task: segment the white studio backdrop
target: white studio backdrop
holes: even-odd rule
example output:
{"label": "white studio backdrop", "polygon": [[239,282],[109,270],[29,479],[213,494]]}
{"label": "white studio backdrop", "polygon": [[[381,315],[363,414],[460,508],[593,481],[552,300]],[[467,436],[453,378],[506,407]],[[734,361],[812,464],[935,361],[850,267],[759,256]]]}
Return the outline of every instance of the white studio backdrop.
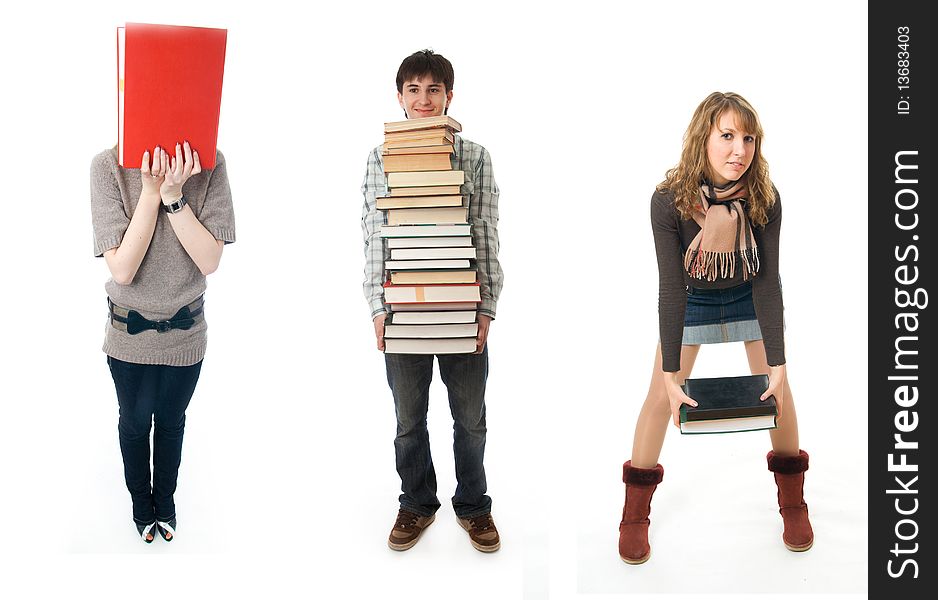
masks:
{"label": "white studio backdrop", "polygon": [[[36,3],[0,22],[0,49],[7,92],[1,98],[7,212],[0,224],[5,285],[2,409],[7,432],[0,439],[5,534],[16,585],[61,591],[79,587],[109,598],[164,569],[184,592],[364,597],[404,590],[413,598],[556,598],[641,592],[864,592],[866,577],[866,10],[856,3],[759,3],[726,15],[694,2],[627,3],[439,4],[425,11],[374,1],[328,6],[170,1],[152,5]],[[211,344],[190,410],[177,498],[180,539],[146,546],[134,537],[116,433],[117,401],[100,347],[105,323],[105,262],[93,258],[87,181],[91,157],[116,139],[114,27],[130,21],[226,27],[229,31],[219,143],[227,158],[239,241],[228,247],[206,295]],[[712,90],[738,91],[759,110],[767,136],[763,146],[785,206],[781,270],[785,293],[789,373],[800,416],[802,444],[813,458],[806,485],[818,542],[805,556],[784,551],[770,473],[765,470],[766,434],[683,439],[671,431],[661,460],[667,472],[652,509],[652,560],[641,568],[622,565],[614,551],[623,487],[619,479],[649,380],[657,332],[655,263],[648,214],[650,192],[679,155],[681,135],[697,103]],[[393,405],[362,293],[361,184],[368,151],[381,141],[383,122],[402,118],[393,85],[401,58],[426,46],[448,56],[457,72],[451,114],[464,125],[464,136],[489,148],[501,194],[500,255],[507,279],[490,337],[487,472],[504,549],[490,557],[472,550],[448,503],[455,486],[446,388],[433,382],[429,426],[443,509],[420,543],[406,554],[391,553],[383,543],[396,511]],[[747,368],[741,345],[703,348],[695,375],[741,374]],[[735,566],[758,555],[742,573]]]}

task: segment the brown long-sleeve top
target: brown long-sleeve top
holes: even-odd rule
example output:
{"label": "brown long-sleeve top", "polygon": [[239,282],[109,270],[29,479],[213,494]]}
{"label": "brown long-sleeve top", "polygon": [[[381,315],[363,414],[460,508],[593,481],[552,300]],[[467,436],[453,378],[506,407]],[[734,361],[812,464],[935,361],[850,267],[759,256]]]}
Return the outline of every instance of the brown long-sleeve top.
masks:
{"label": "brown long-sleeve top", "polygon": [[[693,279],[684,271],[683,260],[685,251],[700,229],[695,221],[683,219],[673,202],[673,195],[669,192],[662,193],[655,191],[651,201],[651,218],[659,271],[659,326],[663,371],[676,372],[680,370],[680,358],[688,287],[716,289],[733,287],[742,283],[742,269],[736,269],[736,279],[715,282]],[[778,271],[779,239],[782,213],[780,197],[776,189],[776,202],[767,212],[768,221],[764,227],[752,225],[759,253],[760,268],[756,277],[752,279],[752,297],[756,315],[762,333],[768,364],[772,366],[785,364],[784,347],[783,304]]]}

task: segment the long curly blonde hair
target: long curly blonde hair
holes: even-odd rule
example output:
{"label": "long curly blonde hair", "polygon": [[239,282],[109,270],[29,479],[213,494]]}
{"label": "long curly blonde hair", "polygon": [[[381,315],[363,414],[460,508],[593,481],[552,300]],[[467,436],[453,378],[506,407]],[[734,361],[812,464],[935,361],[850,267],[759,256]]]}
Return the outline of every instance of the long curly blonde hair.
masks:
{"label": "long curly blonde hair", "polygon": [[750,166],[746,173],[748,188],[747,212],[753,224],[764,226],[767,221],[766,211],[773,206],[776,200],[776,193],[769,176],[768,164],[761,152],[763,130],[756,111],[741,95],[730,92],[713,92],[697,107],[685,133],[680,161],[678,165],[668,170],[664,180],[656,186],[659,192],[671,192],[674,197],[674,203],[684,219],[692,219],[692,212],[698,201],[701,180],[713,180],[707,149],[709,136],[722,115],[729,110],[736,111],[740,127],[755,138],[755,149]]}

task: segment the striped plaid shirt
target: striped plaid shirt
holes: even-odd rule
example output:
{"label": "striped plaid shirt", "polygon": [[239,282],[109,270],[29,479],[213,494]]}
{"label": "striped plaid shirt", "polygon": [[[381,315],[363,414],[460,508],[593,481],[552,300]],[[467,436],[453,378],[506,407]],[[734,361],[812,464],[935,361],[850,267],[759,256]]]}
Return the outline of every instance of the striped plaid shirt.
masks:
{"label": "striped plaid shirt", "polygon": [[[473,244],[476,249],[476,261],[481,298],[479,313],[495,318],[497,300],[503,284],[503,273],[498,260],[499,241],[497,232],[499,191],[494,179],[490,154],[480,145],[455,135],[453,165],[454,170],[462,170],[465,174],[465,181],[461,191],[464,196],[468,195],[468,216]],[[376,197],[388,195],[387,180],[384,171],[380,145],[369,154],[366,174],[361,188],[364,198],[362,221],[366,260],[363,290],[370,307],[372,318],[386,310],[383,300],[384,260],[391,258],[385,240],[380,235],[380,227],[386,222],[384,213],[376,209]]]}

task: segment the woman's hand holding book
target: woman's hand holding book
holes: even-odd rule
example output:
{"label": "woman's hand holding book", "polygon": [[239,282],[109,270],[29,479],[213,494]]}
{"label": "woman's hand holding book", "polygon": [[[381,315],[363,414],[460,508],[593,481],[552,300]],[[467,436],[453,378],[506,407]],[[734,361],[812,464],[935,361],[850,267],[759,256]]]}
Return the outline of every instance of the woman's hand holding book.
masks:
{"label": "woman's hand holding book", "polygon": [[698,403],[685,394],[681,388],[678,372],[666,372],[664,375],[665,387],[668,398],[674,426],[680,428],[680,408],[682,404],[685,404],[696,407]]}
{"label": "woman's hand holding book", "polygon": [[155,198],[160,196],[160,190],[165,178],[165,174],[167,169],[167,154],[158,146],[154,148],[152,164],[151,166],[150,153],[148,150],[144,152],[142,159],[141,168],[142,196],[149,198]]}
{"label": "woman's hand holding book", "polygon": [[188,142],[181,145],[177,143],[175,149],[175,157],[170,157],[163,149],[161,158],[165,161],[165,176],[159,191],[164,203],[171,204],[178,201],[183,196],[182,189],[184,184],[190,177],[201,172],[201,167],[198,152],[193,152]]}
{"label": "woman's hand holding book", "polygon": [[764,401],[770,396],[774,396],[779,417],[781,416],[783,408],[784,396],[787,380],[787,372],[786,365],[773,366],[769,366],[769,385],[765,392],[760,396],[760,400]]}

